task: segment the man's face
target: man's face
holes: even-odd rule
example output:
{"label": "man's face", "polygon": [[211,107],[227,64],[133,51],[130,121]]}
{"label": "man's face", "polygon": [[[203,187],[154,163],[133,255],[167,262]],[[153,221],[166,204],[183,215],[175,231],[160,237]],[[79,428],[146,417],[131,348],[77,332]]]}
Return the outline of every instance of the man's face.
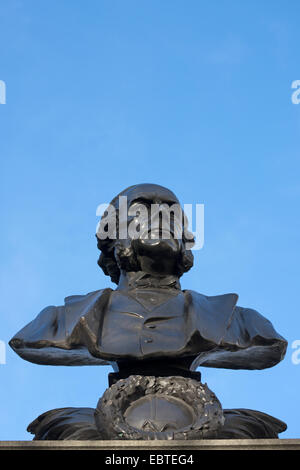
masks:
{"label": "man's face", "polygon": [[[144,184],[135,186],[124,191],[119,196],[119,200],[116,205],[119,210],[119,235],[126,224],[127,231],[127,243],[123,238],[123,243],[132,246],[138,258],[143,270],[150,271],[154,269],[163,273],[173,271],[182,248],[183,222],[183,212],[179,202],[175,195],[167,189],[157,185]],[[127,212],[127,218],[121,216],[121,205],[126,202]],[[121,243],[122,238],[118,238]]]}

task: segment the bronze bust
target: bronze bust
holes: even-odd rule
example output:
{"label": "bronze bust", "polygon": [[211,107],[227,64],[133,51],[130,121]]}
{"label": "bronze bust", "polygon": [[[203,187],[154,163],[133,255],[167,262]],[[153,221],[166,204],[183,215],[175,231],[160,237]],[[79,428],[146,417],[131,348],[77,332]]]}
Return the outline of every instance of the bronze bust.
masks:
{"label": "bronze bust", "polygon": [[[170,377],[180,377],[187,381],[200,381],[200,373],[196,371],[197,367],[216,367],[234,369],[262,369],[274,366],[284,358],[287,342],[275,330],[270,322],[255,310],[237,306],[238,295],[232,293],[218,296],[206,296],[197,292],[181,289],[179,278],[193,266],[193,257],[185,235],[179,238],[174,237],[179,224],[184,234],[188,233],[186,217],[170,217],[170,236],[166,237],[158,222],[156,236],[147,237],[154,225],[154,218],[147,213],[139,218],[139,236],[120,237],[121,225],[125,223],[127,227],[135,217],[128,215],[126,221],[120,219],[120,196],[126,197],[128,214],[134,213],[141,203],[144,207],[180,204],[175,195],[169,189],[153,184],[141,184],[124,189],[110,204],[116,210],[116,238],[96,238],[101,253],[98,264],[117,286],[115,290],[109,288],[87,294],[67,297],[63,306],[45,308],[37,317],[12,338],[9,345],[24,359],[39,364],[62,365],[96,365],[111,364],[114,370],[110,376],[108,394],[131,376],[141,377],[138,381],[152,377],[158,380]],[[39,439],[87,438],[92,439],[115,438],[107,435],[99,422],[99,413],[104,421],[104,412],[81,408],[77,409],[52,410],[33,422],[28,429]],[[199,432],[199,437],[275,437],[287,427],[281,421],[259,412],[248,410],[223,410],[222,418],[208,435]],[[147,414],[148,401],[141,395],[139,408],[133,404],[121,413],[127,418],[126,431],[122,438],[133,438],[130,429],[135,429],[134,424],[140,421],[142,411]],[[171,427],[157,424],[152,420],[149,428],[149,420],[143,419],[147,424],[145,429],[154,433],[151,438],[161,438],[156,434]],[[177,423],[171,434],[178,430],[191,411],[182,405],[178,412]],[[74,435],[74,423],[82,422],[82,413],[89,422],[88,430]],[[151,401],[162,409],[173,409],[175,405],[170,398],[163,403],[154,396]],[[58,416],[64,418],[64,426],[50,425]],[[110,222],[107,213],[103,227]],[[244,431],[246,422],[250,431]]]}

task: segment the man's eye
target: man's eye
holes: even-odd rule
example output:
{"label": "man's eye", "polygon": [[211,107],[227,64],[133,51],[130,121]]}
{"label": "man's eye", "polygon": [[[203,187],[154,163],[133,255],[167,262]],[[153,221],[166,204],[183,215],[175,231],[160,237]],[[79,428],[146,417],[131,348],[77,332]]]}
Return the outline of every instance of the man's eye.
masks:
{"label": "man's eye", "polygon": [[129,212],[128,210],[129,215],[142,215],[149,211],[149,205],[140,203],[133,203],[129,208]]}

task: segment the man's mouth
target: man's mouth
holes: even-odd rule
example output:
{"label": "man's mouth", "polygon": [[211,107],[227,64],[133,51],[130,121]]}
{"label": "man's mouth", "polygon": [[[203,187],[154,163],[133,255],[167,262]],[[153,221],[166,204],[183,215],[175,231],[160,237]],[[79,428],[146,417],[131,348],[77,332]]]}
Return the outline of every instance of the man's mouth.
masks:
{"label": "man's mouth", "polygon": [[180,249],[180,240],[175,239],[174,237],[170,236],[170,232],[167,231],[166,233],[151,233],[152,237],[150,235],[146,238],[140,238],[134,242],[137,242],[136,246],[140,254],[149,254],[149,249],[152,253],[154,251],[158,253],[177,253]]}

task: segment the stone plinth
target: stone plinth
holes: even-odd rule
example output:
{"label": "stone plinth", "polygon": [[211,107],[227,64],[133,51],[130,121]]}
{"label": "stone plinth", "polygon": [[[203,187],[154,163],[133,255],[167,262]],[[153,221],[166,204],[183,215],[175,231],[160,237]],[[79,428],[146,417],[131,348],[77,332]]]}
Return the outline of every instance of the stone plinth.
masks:
{"label": "stone plinth", "polygon": [[230,440],[192,440],[180,441],[176,440],[164,441],[159,440],[155,441],[132,441],[126,440],[108,441],[0,441],[0,450],[96,450],[112,450],[116,451],[131,450],[162,450],[166,451],[191,450],[199,451],[200,450],[266,450],[300,450],[300,439],[234,439]]}

